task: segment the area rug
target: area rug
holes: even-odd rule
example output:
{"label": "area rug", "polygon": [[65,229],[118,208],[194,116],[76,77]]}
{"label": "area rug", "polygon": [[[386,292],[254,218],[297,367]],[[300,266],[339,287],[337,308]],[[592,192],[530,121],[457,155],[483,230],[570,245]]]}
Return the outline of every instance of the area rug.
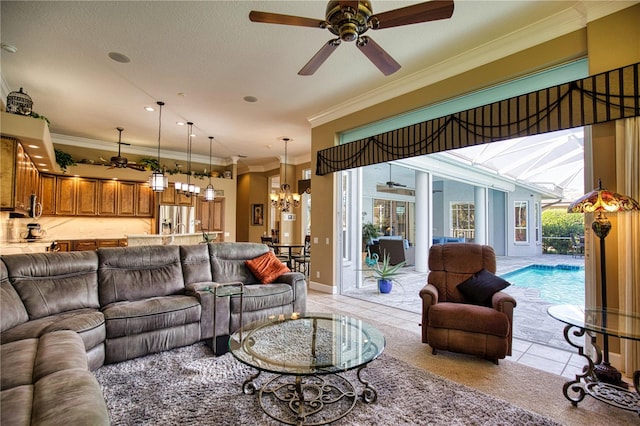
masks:
{"label": "area rug", "polygon": [[[206,345],[199,343],[194,345],[103,367],[94,372],[103,390],[113,425],[273,425],[278,424],[263,412],[255,395],[246,395],[241,390],[241,384],[256,371],[240,363],[229,353],[215,358]],[[342,419],[333,423],[338,426],[357,425],[558,425],[558,423],[534,413],[414,367],[389,355],[384,354],[362,371],[362,377],[378,390],[377,402],[369,404],[358,401],[354,409]],[[355,384],[359,391],[362,387],[354,371],[341,374]],[[266,382],[273,375],[263,374],[257,380]]]}

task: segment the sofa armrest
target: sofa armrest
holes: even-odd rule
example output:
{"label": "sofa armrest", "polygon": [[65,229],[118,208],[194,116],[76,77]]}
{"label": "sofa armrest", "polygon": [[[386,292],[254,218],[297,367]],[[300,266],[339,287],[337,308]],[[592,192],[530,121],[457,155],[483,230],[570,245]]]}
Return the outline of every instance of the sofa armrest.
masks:
{"label": "sofa armrest", "polygon": [[306,312],[307,286],[304,274],[297,272],[288,272],[283,274],[275,280],[275,282],[287,284],[291,286],[293,291],[294,302],[293,311],[305,314]]}
{"label": "sofa armrest", "polygon": [[495,293],[492,297],[492,307],[497,310],[506,314],[511,322],[513,315],[513,310],[517,305],[516,300],[510,295],[504,292],[500,291]]}

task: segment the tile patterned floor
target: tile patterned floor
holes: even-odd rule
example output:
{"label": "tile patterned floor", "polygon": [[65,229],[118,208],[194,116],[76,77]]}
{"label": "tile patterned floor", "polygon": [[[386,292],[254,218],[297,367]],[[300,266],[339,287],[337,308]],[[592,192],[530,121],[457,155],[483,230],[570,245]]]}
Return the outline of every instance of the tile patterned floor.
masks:
{"label": "tile patterned floor", "polygon": [[[576,373],[581,371],[584,359],[571,350],[562,337],[562,324],[548,316],[545,309],[549,304],[537,303],[536,294],[525,294],[524,289],[516,289],[514,296],[520,304],[514,314],[514,322],[519,321],[524,324],[537,324],[539,329],[549,329],[535,338],[513,338],[513,354],[506,359],[568,378],[574,378]],[[308,300],[308,310],[325,312],[337,309],[350,312],[361,318],[376,320],[384,316],[389,324],[415,333],[417,341],[420,341],[421,330],[419,326],[421,319],[418,291],[425,281],[426,274],[420,274],[415,272],[401,280],[401,287],[395,290],[393,303],[386,301],[377,294],[375,287],[369,286],[352,292],[347,295],[333,295],[310,290]],[[570,256],[544,255],[539,257],[497,258],[498,274],[503,274],[533,264],[556,264],[584,265],[584,259]],[[517,327],[514,323],[514,332]]]}

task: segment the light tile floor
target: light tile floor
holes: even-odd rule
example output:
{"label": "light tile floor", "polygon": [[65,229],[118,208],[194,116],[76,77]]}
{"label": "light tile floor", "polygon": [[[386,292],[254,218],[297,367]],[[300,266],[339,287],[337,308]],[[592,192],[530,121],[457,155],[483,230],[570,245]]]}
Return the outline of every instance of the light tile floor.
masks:
{"label": "light tile floor", "polygon": [[[407,330],[415,334],[418,342],[421,338],[421,330],[419,325],[421,321],[421,314],[417,312],[373,302],[353,295],[333,295],[311,290],[308,296],[308,312],[325,312],[335,310],[345,311],[364,319],[379,320],[384,317],[388,324]],[[514,338],[513,342],[512,355],[506,359],[568,378],[574,378],[576,373],[581,372],[585,359],[574,352],[557,347],[530,341],[524,339]],[[570,256],[562,256],[544,255],[539,257],[527,258],[498,258],[498,275],[532,264],[563,264],[584,265],[583,259]],[[544,312],[540,311],[535,314],[540,318],[548,317],[545,306]],[[554,324],[561,328],[563,324]],[[415,297],[419,298],[416,291]]]}

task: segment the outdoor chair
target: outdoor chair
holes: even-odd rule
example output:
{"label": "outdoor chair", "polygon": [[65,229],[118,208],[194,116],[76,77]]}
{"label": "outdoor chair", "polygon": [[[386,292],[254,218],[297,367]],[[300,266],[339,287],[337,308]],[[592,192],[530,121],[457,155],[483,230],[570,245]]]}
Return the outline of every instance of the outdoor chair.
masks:
{"label": "outdoor chair", "polygon": [[584,235],[578,235],[574,233],[571,233],[570,235],[572,247],[572,252],[574,257],[583,256],[584,254],[585,243],[584,240]]}
{"label": "outdoor chair", "polygon": [[428,282],[419,293],[422,300],[422,342],[430,345],[434,356],[438,349],[480,356],[496,363],[512,353],[512,335],[513,313],[516,302],[513,297],[500,291],[510,284],[495,275],[496,261],[494,249],[489,246],[470,243],[449,243],[433,245],[429,252],[428,263],[429,269]]}

